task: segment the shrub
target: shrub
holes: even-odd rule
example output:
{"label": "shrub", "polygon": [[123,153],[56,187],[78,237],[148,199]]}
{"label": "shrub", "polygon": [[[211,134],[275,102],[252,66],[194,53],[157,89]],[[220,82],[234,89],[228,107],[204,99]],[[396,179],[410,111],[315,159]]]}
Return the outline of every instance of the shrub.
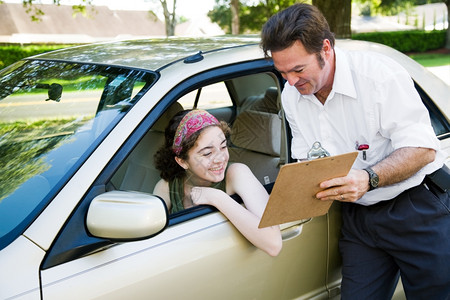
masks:
{"label": "shrub", "polygon": [[362,40],[380,43],[396,49],[401,52],[426,52],[424,51],[439,49],[445,47],[446,30],[425,31],[419,30],[412,30],[410,31],[378,32],[362,33],[352,34],[352,39],[357,40]]}
{"label": "shrub", "polygon": [[28,45],[24,46],[16,45],[0,45],[0,69],[1,69],[23,58],[58,49],[70,46],[72,45]]}

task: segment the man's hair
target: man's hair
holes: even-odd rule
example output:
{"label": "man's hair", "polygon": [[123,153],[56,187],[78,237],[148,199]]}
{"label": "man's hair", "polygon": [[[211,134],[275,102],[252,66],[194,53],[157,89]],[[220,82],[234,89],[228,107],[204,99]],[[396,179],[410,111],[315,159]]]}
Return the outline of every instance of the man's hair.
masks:
{"label": "man's hair", "polygon": [[324,16],[316,6],[303,3],[299,3],[293,5],[282,11],[272,16],[265,24],[262,29],[261,36],[261,41],[260,45],[267,57],[269,56],[269,51],[280,51],[290,47],[297,41],[301,42],[305,49],[310,54],[319,54],[322,49],[324,40],[328,39],[332,47],[334,48],[335,39]]}

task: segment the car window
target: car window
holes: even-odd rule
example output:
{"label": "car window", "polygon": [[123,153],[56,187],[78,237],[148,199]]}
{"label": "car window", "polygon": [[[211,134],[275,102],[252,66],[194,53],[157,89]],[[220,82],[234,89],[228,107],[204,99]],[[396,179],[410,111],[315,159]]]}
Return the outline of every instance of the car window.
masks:
{"label": "car window", "polygon": [[[153,193],[154,186],[160,179],[159,171],[154,167],[154,155],[164,142],[164,131],[171,118],[179,111],[196,107],[207,110],[220,120],[228,122],[232,129],[232,136],[229,143],[230,162],[241,162],[248,165],[262,184],[270,186],[274,182],[279,171],[281,156],[281,144],[286,141],[280,138],[283,134],[279,112],[279,90],[276,77],[266,73],[233,78],[205,86],[185,94],[172,103],[137,145],[112,178],[109,185],[110,189],[129,190],[149,193]],[[233,97],[239,100],[240,107],[233,103]],[[251,87],[250,91],[244,87]],[[230,90],[235,92],[232,96]],[[177,213],[175,217],[183,214]],[[194,211],[190,209],[188,213]]]}
{"label": "car window", "polygon": [[83,161],[114,125],[139,98],[139,92],[155,81],[156,75],[144,72],[103,66],[46,61],[29,61],[20,63],[1,72],[0,89],[0,217],[2,221],[0,229],[0,248],[8,243],[1,238],[11,238],[26,227],[24,220],[31,218],[49,201],[71,175],[71,170]]}
{"label": "car window", "polygon": [[197,108],[206,110],[221,107],[232,106],[233,104],[229,93],[224,82],[221,82],[209,85],[193,91],[181,97],[178,101],[185,109]]}
{"label": "car window", "polygon": [[[61,231],[60,236],[52,247],[43,265],[44,269],[72,260],[100,247],[107,247],[111,242],[107,240],[94,237],[87,232],[86,226],[79,226],[85,222],[88,207],[91,200],[102,193],[110,191],[134,191],[152,194],[155,185],[160,179],[159,171],[154,167],[154,155],[164,142],[164,132],[167,125],[172,116],[179,111],[185,109],[180,103],[184,96],[193,90],[193,85],[197,88],[202,86],[202,81],[206,81],[203,87],[212,85],[215,77],[221,76],[216,82],[223,86],[222,91],[228,93],[230,101],[219,107],[212,105],[209,111],[221,120],[226,120],[232,125],[240,112],[235,100],[254,96],[250,102],[259,103],[261,99],[266,98],[270,101],[278,102],[279,86],[278,80],[282,78],[271,72],[273,66],[264,59],[250,64],[235,65],[231,68],[216,69],[202,73],[178,84],[161,99],[157,99],[157,103],[123,144],[117,153],[104,169],[86,193],[81,202]],[[258,179],[264,182],[265,172],[271,170],[276,173],[282,160],[277,157],[272,157],[270,164],[260,161],[255,157],[248,161],[244,153],[254,153],[250,150],[245,150],[234,157],[241,161],[253,162],[252,171],[259,174]],[[208,206],[201,206],[188,209],[177,214],[170,215],[169,226],[203,216],[215,210]],[[284,135],[284,131],[274,126],[278,140]],[[275,92],[275,97],[264,97],[266,89],[271,89],[270,96]],[[256,138],[268,136],[266,130]],[[242,75],[246,73],[251,75],[236,77],[236,73]],[[272,119],[276,116],[279,122],[278,114],[271,114]],[[269,175],[270,180],[275,180],[275,176]],[[262,73],[255,72],[255,68]],[[265,76],[267,80],[260,80]],[[263,154],[265,158],[270,156]],[[79,245],[74,249],[73,245]],[[266,143],[261,144],[264,148]],[[266,142],[272,139],[268,138]]]}

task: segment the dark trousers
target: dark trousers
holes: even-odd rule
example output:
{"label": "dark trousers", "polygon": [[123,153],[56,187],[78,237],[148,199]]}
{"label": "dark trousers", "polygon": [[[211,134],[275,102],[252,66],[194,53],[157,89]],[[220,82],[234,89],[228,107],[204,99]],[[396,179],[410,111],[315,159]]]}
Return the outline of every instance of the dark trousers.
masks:
{"label": "dark trousers", "polygon": [[450,298],[450,205],[449,194],[434,189],[430,190],[423,184],[404,192],[392,200],[381,202],[371,206],[366,206],[350,203],[343,203],[342,210],[343,219],[342,236],[340,242],[340,249],[343,259],[342,299],[346,300],[371,299],[382,300],[391,299],[400,275],[407,299],[445,300]]}

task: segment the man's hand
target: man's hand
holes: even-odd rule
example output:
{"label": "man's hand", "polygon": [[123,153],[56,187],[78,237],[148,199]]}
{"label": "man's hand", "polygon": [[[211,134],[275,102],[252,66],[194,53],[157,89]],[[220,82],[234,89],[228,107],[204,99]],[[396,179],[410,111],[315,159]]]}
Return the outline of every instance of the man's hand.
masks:
{"label": "man's hand", "polygon": [[[403,181],[413,175],[426,165],[435,159],[435,149],[413,147],[404,147],[396,150],[387,157],[371,167],[378,175],[380,179],[378,187],[390,185]],[[347,202],[354,202],[361,198],[369,189],[369,176],[367,172],[363,170],[354,170],[352,169],[347,176],[336,178],[322,182],[320,185],[324,190],[316,194],[316,197],[321,200],[335,200]]]}
{"label": "man's hand", "polygon": [[354,170],[352,169],[347,176],[335,178],[325,181],[320,184],[320,188],[326,189],[316,194],[316,197],[320,200],[336,200],[346,202],[354,202],[361,198],[369,189],[369,176],[367,172],[363,170]]}

